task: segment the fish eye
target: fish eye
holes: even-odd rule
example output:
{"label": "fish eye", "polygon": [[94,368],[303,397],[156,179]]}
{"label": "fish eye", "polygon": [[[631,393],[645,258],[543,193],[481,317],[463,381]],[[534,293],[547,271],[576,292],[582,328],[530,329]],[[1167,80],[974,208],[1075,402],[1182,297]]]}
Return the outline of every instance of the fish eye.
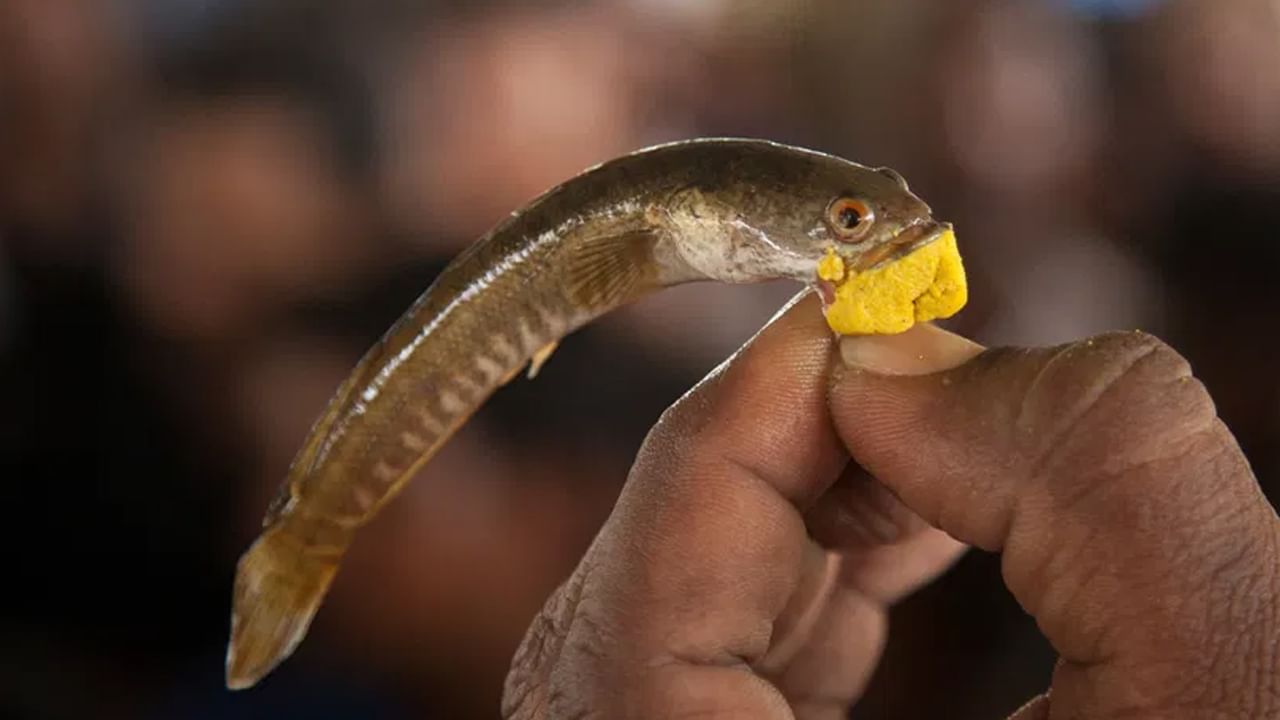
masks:
{"label": "fish eye", "polygon": [[848,242],[855,242],[861,239],[867,232],[874,222],[875,218],[873,210],[867,202],[858,198],[850,197],[843,197],[835,200],[828,208],[827,221],[831,228],[841,240]]}

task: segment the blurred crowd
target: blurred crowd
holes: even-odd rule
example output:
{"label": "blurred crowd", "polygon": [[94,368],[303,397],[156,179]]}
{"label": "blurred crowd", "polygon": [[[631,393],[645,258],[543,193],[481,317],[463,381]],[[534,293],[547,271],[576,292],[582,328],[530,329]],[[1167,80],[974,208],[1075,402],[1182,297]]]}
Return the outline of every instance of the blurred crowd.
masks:
{"label": "blurred crowd", "polygon": [[[5,0],[0,3],[0,468],[6,509],[0,651],[0,716],[18,718],[493,718],[508,658],[536,609],[570,569],[608,512],[640,440],[662,409],[752,333],[797,287],[686,286],[651,298],[569,338],[536,380],[506,387],[360,538],[306,644],[258,689],[233,695],[221,687],[232,572],[303,435],[344,374],[455,253],[513,209],[586,166],[658,141],[713,135],[768,137],[899,169],[942,218],[955,222],[971,278],[972,304],[952,325],[986,344],[1049,344],[1107,330],[1140,328],[1160,334],[1192,360],[1272,498],[1280,497],[1280,76],[1280,1],[1250,0]],[[1000,585],[998,558],[972,553],[952,574],[896,609],[885,662],[858,711],[861,718],[1000,718],[1047,683],[1054,656]]]}

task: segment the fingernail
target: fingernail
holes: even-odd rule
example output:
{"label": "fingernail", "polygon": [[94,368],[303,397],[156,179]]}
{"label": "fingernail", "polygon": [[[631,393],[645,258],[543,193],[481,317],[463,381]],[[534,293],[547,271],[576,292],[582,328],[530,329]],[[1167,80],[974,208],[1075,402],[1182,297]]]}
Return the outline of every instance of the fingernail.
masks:
{"label": "fingernail", "polygon": [[984,351],[983,346],[931,324],[923,323],[899,335],[847,336],[840,340],[840,352],[845,365],[881,374],[896,375],[920,375],[955,368]]}

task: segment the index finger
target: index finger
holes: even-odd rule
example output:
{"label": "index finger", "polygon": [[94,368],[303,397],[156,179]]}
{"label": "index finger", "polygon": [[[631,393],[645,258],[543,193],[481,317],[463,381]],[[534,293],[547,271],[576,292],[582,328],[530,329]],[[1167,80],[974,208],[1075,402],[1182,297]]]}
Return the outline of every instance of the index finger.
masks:
{"label": "index finger", "polygon": [[617,601],[635,610],[629,629],[650,655],[694,663],[727,664],[758,659],[767,649],[772,626],[799,585],[805,562],[814,563],[801,511],[835,481],[849,459],[826,409],[827,370],[832,358],[832,341],[815,296],[808,295],[790,304],[761,333],[665,413],[646,440],[611,519],[597,543],[597,550],[619,542],[643,551],[643,557],[620,563],[623,568],[601,592],[618,591]]}
{"label": "index finger", "polygon": [[667,411],[645,442],[614,511],[574,574],[535,621],[514,662],[503,704],[506,717],[615,716],[635,717],[674,716],[793,717],[781,693],[751,670],[785,629],[788,605],[798,597],[815,597],[835,578],[827,555],[808,538],[801,510],[835,481],[849,459],[834,430],[826,404],[828,364],[833,361],[833,341],[814,295],[793,302],[743,349]]}

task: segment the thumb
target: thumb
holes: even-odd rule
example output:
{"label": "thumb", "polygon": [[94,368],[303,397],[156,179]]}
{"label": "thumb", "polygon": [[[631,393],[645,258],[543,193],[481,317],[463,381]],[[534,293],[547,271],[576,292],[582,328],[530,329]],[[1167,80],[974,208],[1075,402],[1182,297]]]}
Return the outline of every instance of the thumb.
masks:
{"label": "thumb", "polygon": [[964,542],[1003,554],[1004,581],[1061,655],[1050,695],[1055,717],[1261,717],[1280,712],[1280,661],[1275,644],[1280,622],[1280,527],[1234,440],[1217,417],[1212,402],[1183,359],[1157,339],[1141,333],[1114,334],[1047,350],[993,349],[950,371],[920,376],[884,375],[885,357],[965,342],[938,328],[922,326],[898,338],[845,338],[841,350],[847,366],[835,372],[829,397],[838,433],[856,460],[922,518]]}

